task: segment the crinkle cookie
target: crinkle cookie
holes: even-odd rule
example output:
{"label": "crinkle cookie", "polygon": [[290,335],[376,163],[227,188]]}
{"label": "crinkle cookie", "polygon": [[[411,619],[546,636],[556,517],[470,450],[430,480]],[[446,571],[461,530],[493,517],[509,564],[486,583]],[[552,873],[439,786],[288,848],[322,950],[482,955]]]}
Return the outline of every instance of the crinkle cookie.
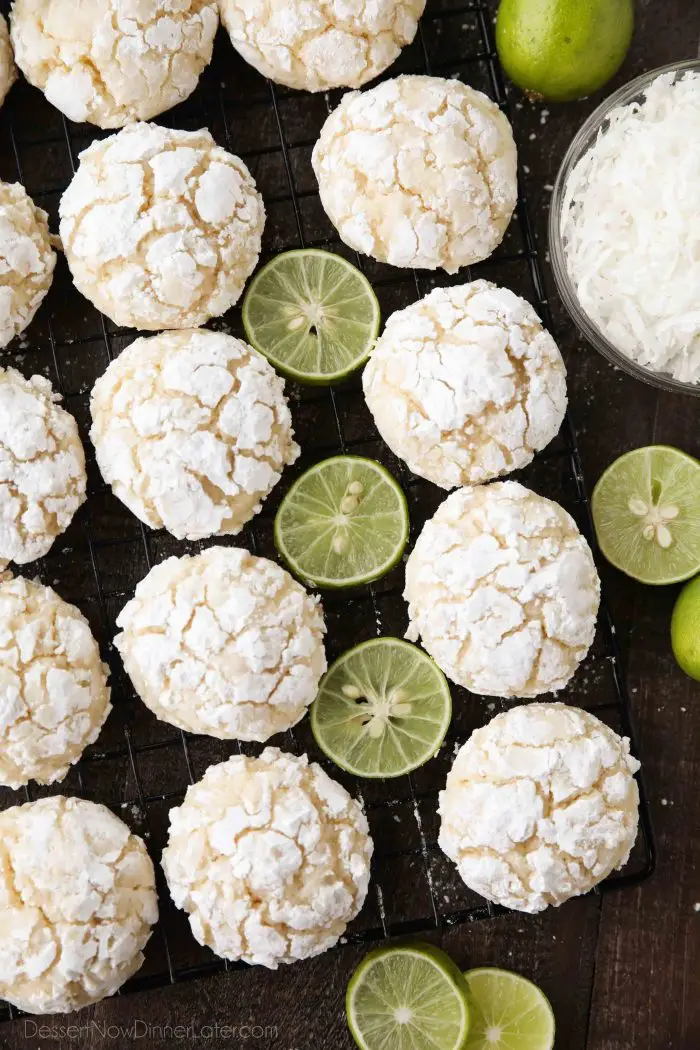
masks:
{"label": "crinkle cookie", "polygon": [[0,996],[20,1009],[36,1014],[70,1012],[114,994],[143,964],[143,951],[158,915],[154,870],[142,840],[107,808],[82,799],[53,796],[0,812]]}
{"label": "crinkle cookie", "polygon": [[76,607],[65,602],[49,587],[20,577],[0,579],[0,785],[16,789],[32,780],[47,785],[63,778],[88,745],[95,741],[111,709],[107,666],[101,662],[99,649],[86,619]]}
{"label": "crinkle cookie", "polygon": [[75,418],[57,404],[58,398],[47,379],[37,375],[27,380],[15,369],[0,369],[0,568],[10,560],[23,565],[46,555],[57,536],[64,532],[86,497],[85,457]]}
{"label": "crinkle cookie", "polygon": [[188,913],[194,938],[224,958],[275,968],[280,964],[315,956],[335,945],[364,903],[368,886],[373,846],[364,812],[348,792],[305,756],[298,757],[267,747],[257,759],[241,755],[209,768],[202,780],[188,789],[183,805],[170,811],[170,832],[162,863],[173,901]]}
{"label": "crinkle cookie", "polygon": [[147,120],[182,102],[194,91],[203,68],[210,62],[218,20],[216,0],[87,0],[14,0],[11,17],[11,31],[17,62],[29,82],[44,92],[47,99],[70,119],[77,122],[88,121],[103,128],[118,128],[136,120]]}
{"label": "crinkle cookie", "polygon": [[1,106],[17,77],[17,71],[10,36],[6,19],[0,14],[0,104]]}
{"label": "crinkle cookie", "polygon": [[21,184],[0,182],[0,348],[5,346],[29,325],[52,283],[56,259],[51,243],[46,213],[35,205]]}
{"label": "crinkle cookie", "polygon": [[620,737],[590,713],[561,704],[529,704],[498,715],[484,727],[477,729],[458,753],[439,800],[440,825],[439,846],[456,865],[466,885],[489,900],[519,911],[535,913],[587,892],[626,862],[637,836],[639,792],[633,775],[641,764],[629,754],[629,739]]}
{"label": "crinkle cookie", "polygon": [[425,0],[220,0],[221,19],[237,51],[260,73],[276,82],[295,89],[317,92],[340,87],[359,87],[384,71],[396,60],[402,48],[414,40],[419,19],[425,7]]}
{"label": "crinkle cookie", "polygon": [[258,260],[265,217],[263,202],[243,161],[218,146],[207,130],[189,132],[163,128],[154,124],[137,123],[108,138],[97,140],[80,154],[80,165],[60,203],[60,235],[76,288],[118,325],[149,330],[198,327],[212,317],[222,315],[239,297]]}
{"label": "crinkle cookie", "polygon": [[187,731],[219,737],[262,742],[298,723],[315,697],[320,678],[326,668],[324,645],[325,624],[320,603],[276,563],[234,547],[212,547],[193,557],[170,558],[150,570],[116,620],[121,632],[114,641],[137,692],[158,718]]}
{"label": "crinkle cookie", "polygon": [[446,489],[482,482],[525,466],[557,435],[567,407],[566,372],[559,350],[530,305],[512,292],[482,280],[468,284],[435,290],[425,298],[391,316],[364,371],[363,383],[366,400],[382,438],[413,472]]}
{"label": "crinkle cookie", "polygon": [[487,96],[458,81],[425,76],[400,76],[365,92],[347,94],[325,123],[311,157],[324,209],[344,242],[359,252],[398,267],[442,268],[451,273],[488,257],[501,242],[517,199],[516,150],[509,121]]}
{"label": "crinkle cookie", "polygon": [[451,680],[477,694],[529,698],[561,689],[568,683],[593,641],[601,588],[590,549],[571,516],[559,505],[514,482],[497,482],[487,485],[459,489],[446,498],[432,518],[427,521],[407,562],[404,596],[409,604],[409,629],[406,636],[414,641],[421,637],[423,646]]}
{"label": "crinkle cookie", "polygon": [[198,539],[214,535],[235,534],[261,509],[261,503],[277,483],[285,466],[295,461],[300,451],[294,442],[291,417],[284,394],[284,382],[265,359],[245,343],[229,335],[203,330],[184,330],[135,340],[108,368],[92,389],[91,406],[93,424],[90,433],[103,477],[115,493],[138,518],[155,529],[164,527],[180,539]]}

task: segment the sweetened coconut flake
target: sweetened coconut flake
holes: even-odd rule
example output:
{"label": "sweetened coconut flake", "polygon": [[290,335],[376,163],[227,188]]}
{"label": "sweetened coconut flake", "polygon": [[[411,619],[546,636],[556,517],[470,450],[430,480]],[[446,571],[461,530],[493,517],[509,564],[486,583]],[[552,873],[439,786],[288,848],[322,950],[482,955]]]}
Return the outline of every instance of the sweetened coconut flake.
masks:
{"label": "sweetened coconut flake", "polygon": [[592,148],[578,161],[567,182],[562,212],[561,230],[568,272],[582,307],[608,339],[623,353],[641,365],[686,382],[700,382],[700,74],[690,71],[676,79],[673,72],[657,77],[640,100],[614,109]]}

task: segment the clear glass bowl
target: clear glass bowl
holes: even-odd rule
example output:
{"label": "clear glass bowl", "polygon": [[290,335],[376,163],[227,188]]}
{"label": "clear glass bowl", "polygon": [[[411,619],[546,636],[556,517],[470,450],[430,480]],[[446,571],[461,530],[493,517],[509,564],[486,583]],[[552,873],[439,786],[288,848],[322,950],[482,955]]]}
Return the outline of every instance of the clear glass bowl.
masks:
{"label": "clear glass bowl", "polygon": [[549,239],[550,257],[558,292],[575,324],[588,341],[609,361],[634,377],[666,391],[687,393],[700,397],[700,385],[677,380],[671,376],[639,365],[616,347],[599,328],[582,307],[567,270],[561,233],[561,216],[566,184],[571,171],[594,142],[600,129],[604,127],[611,110],[639,99],[650,83],[663,73],[675,72],[679,75],[688,70],[700,71],[700,59],[667,65],[642,74],[607,98],[589,117],[571,142],[558,173],[553,191],[549,219]]}

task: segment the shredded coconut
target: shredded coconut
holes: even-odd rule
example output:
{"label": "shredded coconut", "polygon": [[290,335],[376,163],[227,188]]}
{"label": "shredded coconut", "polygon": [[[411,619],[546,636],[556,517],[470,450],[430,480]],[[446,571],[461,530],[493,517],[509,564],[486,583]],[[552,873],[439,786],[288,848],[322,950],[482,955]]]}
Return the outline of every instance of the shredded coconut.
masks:
{"label": "shredded coconut", "polygon": [[420,635],[424,646],[450,679],[477,694],[526,698],[561,689],[568,683],[593,641],[601,587],[589,547],[570,515],[559,505],[514,482],[496,482],[488,485],[460,489],[449,495],[423,529],[406,564],[405,597],[409,604],[410,626],[406,636],[415,641]]}
{"label": "shredded coconut", "polygon": [[42,784],[49,784],[62,779],[87,745],[95,741],[111,709],[107,666],[101,662],[99,650],[88,623],[78,609],[62,600],[51,588],[20,578],[0,580],[0,784],[16,789],[33,779]]}
{"label": "shredded coconut", "polygon": [[392,314],[362,376],[365,395],[379,432],[393,452],[405,461],[412,472],[446,489],[481,482],[523,467],[557,435],[566,409],[566,372],[559,350],[530,305],[515,294],[483,280],[469,284],[436,290],[417,303]]}
{"label": "shredded coconut", "polygon": [[144,949],[158,915],[153,866],[141,839],[131,833],[126,825],[105,807],[82,799],[54,796],[0,812],[0,997],[27,1012],[38,1014],[71,1012],[115,993],[142,965]]}
{"label": "shredded coconut", "polygon": [[17,72],[7,22],[4,16],[0,15],[0,104],[1,106],[17,77]]}
{"label": "shredded coconut", "polygon": [[163,855],[163,867],[174,902],[188,913],[194,937],[222,957],[275,968],[280,964],[315,956],[333,946],[362,907],[367,892],[373,846],[365,816],[357,802],[316,764],[268,747],[258,759],[239,755],[209,769],[202,780],[188,789],[183,805],[170,811],[170,837]]}
{"label": "shredded coconut", "polygon": [[102,475],[118,497],[143,521],[155,529],[165,527],[178,538],[199,539],[213,535],[236,534],[261,509],[261,503],[280,478],[284,465],[294,462],[300,452],[293,440],[291,417],[283,392],[285,384],[265,359],[245,343],[229,335],[203,330],[184,330],[135,340],[108,368],[92,389],[91,406],[93,422],[90,434]]}
{"label": "shredded coconut", "polygon": [[489,724],[476,730],[458,753],[438,802],[441,819],[439,846],[456,865],[465,884],[488,899],[512,909],[534,913],[588,891],[627,861],[637,835],[639,792],[633,776],[640,764],[629,752],[629,739],[620,737],[590,713],[561,704],[531,704],[497,715]]}
{"label": "shredded coconut", "polygon": [[47,379],[38,375],[26,380],[17,370],[0,368],[0,568],[10,561],[22,564],[38,559],[48,552],[57,536],[65,531],[86,497],[85,457],[75,418],[57,404],[58,398]]}
{"label": "shredded coconut", "polygon": [[10,184],[0,182],[0,348],[5,346],[28,326],[51,285],[56,259],[51,243],[46,213],[36,206],[19,183]]}
{"label": "shredded coconut", "polygon": [[137,692],[157,717],[187,731],[227,738],[261,741],[298,723],[315,697],[319,680],[326,668],[323,640],[325,627],[320,603],[277,564],[234,547],[213,547],[194,557],[171,558],[151,569],[117,619],[121,632],[114,640]]}
{"label": "shredded coconut", "polygon": [[359,252],[398,267],[443,268],[450,273],[488,257],[501,241],[516,203],[516,149],[508,120],[488,97],[461,82],[425,76],[402,76],[362,93],[348,93],[325,123],[311,158],[324,208],[345,243]]}
{"label": "shredded coconut", "polygon": [[691,384],[700,381],[700,225],[700,73],[690,71],[675,79],[672,72],[657,77],[640,100],[612,110],[592,147],[580,159],[567,180],[561,216],[561,231],[567,268],[582,308],[614,346],[640,365]]}
{"label": "shredded coconut", "polygon": [[192,93],[205,66],[210,62],[218,20],[216,0],[87,0],[14,0],[11,17],[12,38],[18,63],[29,82],[43,91],[49,101],[74,122],[88,121],[103,128],[117,128],[136,120],[147,120],[183,101]]}
{"label": "shredded coconut", "polygon": [[217,146],[208,131],[185,132],[139,122],[110,137],[97,140],[80,155],[80,166],[60,202],[60,235],[76,287],[117,325],[149,330],[197,327],[222,314],[237,301],[258,260],[265,217],[264,207],[248,169],[241,160]]}
{"label": "shredded coconut", "polygon": [[403,47],[414,39],[419,19],[425,7],[425,0],[220,0],[221,20],[238,52],[264,76],[292,88],[315,92],[341,87],[359,87],[380,74],[394,62]]}

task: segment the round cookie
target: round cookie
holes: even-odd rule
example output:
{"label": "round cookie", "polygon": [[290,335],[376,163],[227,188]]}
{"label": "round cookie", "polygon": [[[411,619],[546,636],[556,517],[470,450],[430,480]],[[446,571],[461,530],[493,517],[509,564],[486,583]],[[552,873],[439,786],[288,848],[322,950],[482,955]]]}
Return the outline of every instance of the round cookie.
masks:
{"label": "round cookie", "polygon": [[222,315],[239,297],[258,260],[265,217],[263,202],[243,161],[218,146],[207,130],[192,132],[168,129],[153,124],[137,123],[108,138],[97,140],[80,154],[80,165],[60,202],[60,235],[74,282],[81,293],[118,325],[149,330],[199,327],[212,317]]}
{"label": "round cookie", "polygon": [[498,715],[484,727],[477,729],[458,753],[439,799],[441,822],[439,846],[456,865],[466,886],[490,900],[509,908],[534,913],[588,891],[627,861],[637,835],[639,794],[633,775],[640,763],[629,754],[629,739],[620,737],[590,713],[561,704],[529,704]]}
{"label": "round cookie", "polygon": [[27,784],[30,779],[45,785],[61,780],[80,757],[86,746],[96,740],[111,709],[107,665],[102,663],[98,646],[87,621],[78,609],[64,601],[50,587],[19,577],[0,579],[0,785],[16,789]]}
{"label": "round cookie", "polygon": [[363,383],[366,400],[381,436],[395,454],[406,462],[412,472],[446,489],[487,481],[525,466],[557,435],[566,411],[566,371],[559,350],[530,305],[510,291],[482,280],[468,284],[436,289],[420,301],[391,315],[365,369]]}
{"label": "round cookie", "polygon": [[234,547],[212,547],[193,557],[170,558],[154,567],[138,585],[133,599],[127,603],[116,621],[121,631],[114,641],[137,692],[158,718],[187,731],[219,737],[261,742],[299,722],[316,695],[318,683],[326,667],[323,639],[325,627],[320,603],[276,563]]}
{"label": "round cookie", "polygon": [[86,497],[85,457],[75,418],[60,406],[49,381],[39,375],[27,380],[17,370],[0,368],[0,568],[9,561],[24,565],[47,554],[57,536],[64,532]]}
{"label": "round cookie", "polygon": [[0,104],[1,106],[17,77],[17,71],[7,22],[4,16],[0,15]]}
{"label": "round cookie", "polygon": [[29,82],[44,92],[46,98],[72,121],[87,121],[104,128],[118,128],[137,120],[147,120],[180,103],[192,93],[205,66],[210,62],[218,20],[216,0],[92,0],[77,3],[73,0],[14,0],[11,17],[11,29],[17,62]]}
{"label": "round cookie", "polygon": [[241,755],[209,768],[202,780],[188,789],[183,805],[170,811],[170,836],[163,854],[163,867],[174,902],[188,913],[194,937],[222,957],[275,968],[280,964],[315,956],[335,945],[362,906],[367,892],[373,847],[364,813],[348,792],[305,756],[296,757],[268,747],[257,759]]}
{"label": "round cookie", "polygon": [[496,482],[486,485],[459,489],[447,497],[424,527],[407,562],[404,596],[409,604],[409,629],[406,636],[415,641],[420,636],[424,647],[451,680],[479,695],[530,698],[565,687],[592,644],[600,597],[600,584],[589,546],[570,515],[562,507],[515,482]]}
{"label": "round cookie", "polygon": [[142,841],[106,807],[81,799],[53,796],[0,812],[0,997],[20,1009],[34,1014],[65,1013],[89,1005],[115,993],[143,964],[143,951],[158,915],[154,868]]}
{"label": "round cookie", "polygon": [[284,394],[284,383],[264,357],[233,336],[204,330],[186,330],[137,339],[109,367],[93,388],[91,399],[92,425],[90,435],[96,449],[98,465],[106,482],[137,517],[154,529],[165,528],[180,539],[200,539],[214,535],[235,534],[261,509],[261,504],[277,482],[285,466],[296,460],[300,450],[293,440],[292,420]]}
{"label": "round cookie", "polygon": [[234,48],[261,74],[276,82],[295,89],[316,92],[343,87],[358,88],[387,69],[416,35],[418,21],[425,7],[425,0],[375,0],[371,3],[357,0],[271,0],[261,5],[251,4],[249,0],[220,0],[221,19],[230,36]]}
{"label": "round cookie", "polygon": [[442,268],[451,273],[488,257],[501,242],[517,200],[516,149],[509,121],[487,96],[458,81],[425,76],[400,76],[365,92],[347,94],[326,121],[311,156],[323,207],[342,239],[350,247],[381,262],[399,267]]}
{"label": "round cookie", "polygon": [[51,243],[46,213],[35,205],[21,184],[0,182],[0,258],[2,262],[0,269],[0,348],[7,346],[11,340],[29,325],[52,283],[56,259]]}

